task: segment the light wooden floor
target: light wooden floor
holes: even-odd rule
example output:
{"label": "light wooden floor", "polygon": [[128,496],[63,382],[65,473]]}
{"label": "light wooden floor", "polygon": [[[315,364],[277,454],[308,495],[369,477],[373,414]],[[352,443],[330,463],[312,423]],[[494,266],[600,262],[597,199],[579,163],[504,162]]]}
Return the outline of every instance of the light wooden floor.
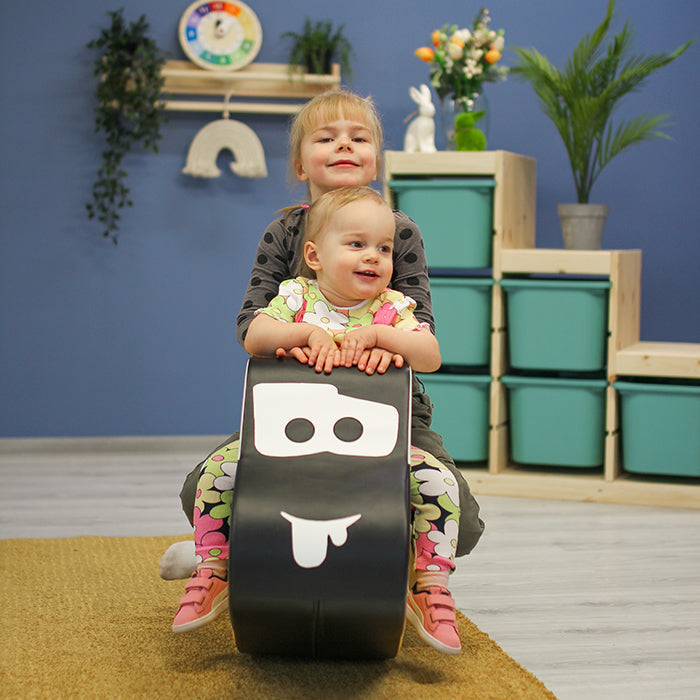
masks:
{"label": "light wooden floor", "polygon": [[[480,496],[487,531],[473,554],[460,559],[451,587],[459,608],[516,660],[540,678],[561,700],[679,700],[700,698],[700,511]],[[46,538],[91,535],[122,536],[188,534],[189,528],[176,497],[185,473],[213,446],[218,438],[176,439],[164,443],[160,440],[80,441],[0,441],[0,538]]]}

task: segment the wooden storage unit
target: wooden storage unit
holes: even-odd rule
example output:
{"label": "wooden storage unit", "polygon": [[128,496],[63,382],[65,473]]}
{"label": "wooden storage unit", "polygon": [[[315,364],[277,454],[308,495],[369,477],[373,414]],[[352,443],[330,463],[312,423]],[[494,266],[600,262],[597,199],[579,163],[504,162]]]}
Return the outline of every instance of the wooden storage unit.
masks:
{"label": "wooden storage unit", "polygon": [[609,279],[611,284],[608,305],[607,370],[604,473],[594,475],[550,470],[545,473],[519,469],[509,459],[509,417],[506,391],[499,378],[507,371],[507,330],[504,322],[502,354],[494,359],[491,404],[491,436],[488,471],[463,470],[475,492],[492,494],[665,506],[700,508],[700,486],[691,482],[672,482],[666,479],[638,479],[622,472],[620,457],[620,423],[618,395],[611,383],[620,375],[688,377],[700,378],[700,344],[658,343],[639,342],[640,312],[641,250],[572,251],[539,249],[519,250],[512,249],[501,251],[501,274],[552,274],[598,276]]}
{"label": "wooden storage unit", "polygon": [[[331,75],[312,75],[297,67],[291,73],[288,64],[252,63],[239,70],[229,72],[205,70],[188,61],[172,61],[166,62],[161,72],[165,80],[163,88],[163,103],[166,110],[282,114],[292,114],[297,112],[303,103],[320,93],[340,85],[340,68],[338,64],[333,64]],[[213,97],[221,98],[215,101],[192,98]],[[265,98],[266,102],[252,101],[248,98]],[[231,98],[244,98],[237,101],[231,102]]]}
{"label": "wooden storage unit", "polygon": [[[491,343],[489,371],[492,377],[490,396],[489,456],[486,468],[462,469],[475,493],[700,508],[700,487],[691,483],[672,483],[667,480],[638,480],[621,473],[618,402],[612,382],[620,373],[653,376],[663,367],[664,376],[697,377],[700,373],[699,347],[692,344],[652,344],[639,342],[640,306],[641,250],[573,251],[535,248],[536,165],[533,159],[502,151],[487,152],[386,153],[385,183],[401,178],[494,177],[496,182],[493,200],[493,251],[492,278],[497,281],[508,275],[545,274],[598,277],[609,279],[605,424],[605,455],[602,473],[573,472],[565,469],[517,468],[509,458],[509,416],[506,390],[500,379],[508,372],[507,325],[503,290],[497,283],[493,286]],[[385,184],[387,200],[394,201],[391,187]]]}
{"label": "wooden storage unit", "polygon": [[[641,250],[568,251],[555,249],[504,250],[501,259],[502,274],[550,274],[599,276],[607,278],[611,284],[608,300],[607,375],[609,383],[615,378],[617,351],[639,338],[640,316],[639,294],[641,275]],[[607,389],[604,481],[611,481],[619,477],[618,421],[615,392],[609,384]],[[505,471],[509,468],[508,451],[508,414],[506,408],[492,415],[492,443],[490,471],[496,473]],[[498,380],[507,366],[507,358],[503,356],[503,361],[494,375],[494,396],[498,403],[506,404],[505,391]]]}

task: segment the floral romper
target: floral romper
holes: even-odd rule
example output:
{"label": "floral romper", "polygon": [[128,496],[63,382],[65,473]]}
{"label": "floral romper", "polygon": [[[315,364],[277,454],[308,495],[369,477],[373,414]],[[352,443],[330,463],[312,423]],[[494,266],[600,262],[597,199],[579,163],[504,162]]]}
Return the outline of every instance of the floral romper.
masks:
{"label": "floral romper", "polygon": [[[415,569],[428,571],[453,570],[457,542],[460,510],[458,486],[452,473],[430,454],[411,446],[410,477],[410,500],[412,512],[412,528],[415,551]],[[299,277],[281,283],[278,294],[266,308],[260,309],[255,314],[264,313],[285,322],[310,323],[324,328],[333,335],[359,327],[377,323],[404,329],[408,332],[425,327],[414,316],[415,301],[401,293],[388,289],[376,297],[351,308],[336,308],[325,299],[313,280]],[[227,559],[229,554],[229,532],[239,441],[235,440],[212,454],[203,465],[198,482],[194,511],[194,538],[198,560]]]}

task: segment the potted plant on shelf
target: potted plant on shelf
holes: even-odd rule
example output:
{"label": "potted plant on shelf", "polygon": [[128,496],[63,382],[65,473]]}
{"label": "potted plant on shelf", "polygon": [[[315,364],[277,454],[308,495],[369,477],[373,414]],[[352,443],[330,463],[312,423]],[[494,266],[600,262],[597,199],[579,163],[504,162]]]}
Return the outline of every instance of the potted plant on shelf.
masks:
{"label": "potted plant on shelf", "polygon": [[86,47],[99,50],[99,55],[95,60],[93,73],[100,78],[96,93],[98,103],[95,109],[96,133],[104,132],[106,147],[102,154],[102,163],[92,190],[92,199],[86,206],[89,218],[96,218],[104,228],[103,235],[117,242],[121,208],[134,204],[129,197],[130,191],[125,182],[127,175],[122,162],[134,145],[141,144],[143,148],[157,152],[157,142],[161,137],[160,128],[165,118],[160,96],[164,80],[160,73],[166,58],[154,40],[147,35],[149,27],[144,14],[138,21],[126,24],[121,10],[107,13],[111,19],[110,26],[102,30],[98,38],[89,42]]}
{"label": "potted plant on shelf", "polygon": [[505,42],[503,28],[497,31],[489,28],[490,14],[486,8],[481,8],[472,22],[471,29],[450,25],[434,30],[431,35],[431,46],[422,46],[415,50],[415,55],[430,65],[430,81],[441,102],[442,119],[448,148],[459,150],[486,150],[486,136],[474,123],[487,116],[487,109],[477,108],[486,83],[495,83],[506,79],[509,69],[502,65],[497,65],[501,58]]}
{"label": "potted plant on shelf", "polygon": [[281,34],[280,39],[292,38],[293,42],[289,57],[290,71],[299,66],[305,68],[309,74],[330,74],[332,63],[334,59],[340,64],[341,70],[349,82],[352,77],[352,69],[350,63],[350,58],[353,52],[350,42],[343,33],[344,24],[334,30],[330,20],[326,20],[314,22],[307,18],[301,32],[288,31]]}
{"label": "potted plant on shelf", "polygon": [[[635,144],[668,136],[662,129],[666,124],[669,114],[649,115],[645,114],[613,124],[612,116],[624,97],[639,89],[648,77],[680,56],[694,41],[689,41],[670,53],[638,54],[632,52],[632,32],[628,21],[606,46],[602,44],[608,36],[616,0],[609,0],[605,19],[593,32],[581,38],[563,69],[559,69],[535,49],[515,48],[521,63],[511,69],[511,73],[530,84],[537,95],[541,109],[553,122],[564,143],[571,167],[577,194],[577,204],[560,204],[558,208],[566,248],[600,249],[603,229],[609,206],[589,203],[591,189],[604,168],[613,158]],[[576,229],[581,229],[581,241],[576,236]]]}

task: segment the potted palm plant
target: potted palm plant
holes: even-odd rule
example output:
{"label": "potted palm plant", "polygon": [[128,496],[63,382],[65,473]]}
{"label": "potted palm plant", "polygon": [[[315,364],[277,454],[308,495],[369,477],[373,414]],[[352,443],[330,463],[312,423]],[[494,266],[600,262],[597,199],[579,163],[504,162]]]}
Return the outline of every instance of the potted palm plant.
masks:
{"label": "potted palm plant", "polygon": [[339,62],[342,70],[348,81],[353,77],[349,58],[353,53],[352,46],[343,33],[344,24],[334,30],[331,20],[326,20],[314,22],[307,18],[301,32],[286,31],[281,35],[280,39],[291,38],[293,42],[289,58],[290,70],[299,65],[306,69],[309,74],[331,74],[331,65],[334,59]]}
{"label": "potted palm plant", "polygon": [[[613,158],[635,144],[668,136],[663,129],[670,115],[666,114],[649,115],[645,114],[613,124],[612,116],[625,96],[639,89],[651,75],[680,56],[694,41],[689,41],[672,52],[644,55],[631,52],[633,34],[628,22],[605,46],[614,12],[615,0],[609,0],[605,19],[593,32],[581,38],[563,69],[559,69],[534,48],[514,48],[521,62],[510,70],[512,74],[530,84],[537,95],[541,109],[552,121],[563,141],[568,155],[577,194],[577,204],[558,206],[566,248],[600,248],[603,228],[609,207],[589,203],[591,189],[604,168]],[[575,238],[576,228],[582,231],[582,242]]]}

